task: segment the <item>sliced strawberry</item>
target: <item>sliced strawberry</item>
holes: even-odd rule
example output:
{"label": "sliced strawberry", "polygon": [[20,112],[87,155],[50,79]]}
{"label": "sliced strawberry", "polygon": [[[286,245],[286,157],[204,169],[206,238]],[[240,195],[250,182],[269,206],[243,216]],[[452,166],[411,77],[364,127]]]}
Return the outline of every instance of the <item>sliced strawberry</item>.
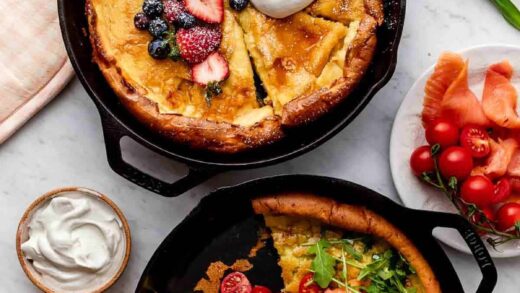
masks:
{"label": "sliced strawberry", "polygon": [[193,15],[197,18],[208,23],[220,23],[223,21],[224,9],[223,0],[184,0],[184,5],[187,11]]}
{"label": "sliced strawberry", "polygon": [[178,19],[179,15],[185,11],[184,7],[182,3],[176,0],[168,0],[164,2],[164,11],[165,17],[168,22],[173,23]]}
{"label": "sliced strawberry", "polygon": [[202,85],[206,85],[212,82],[219,82],[224,80],[228,77],[229,73],[229,69],[228,64],[224,57],[218,52],[212,54],[203,62],[192,67],[192,77],[193,81],[197,83]]}
{"label": "sliced strawberry", "polygon": [[186,29],[182,28],[178,30],[176,37],[176,41],[180,51],[181,57],[187,61],[188,63],[195,64],[202,62],[212,53],[218,49],[220,45],[222,37],[222,32],[218,26],[199,26]]}

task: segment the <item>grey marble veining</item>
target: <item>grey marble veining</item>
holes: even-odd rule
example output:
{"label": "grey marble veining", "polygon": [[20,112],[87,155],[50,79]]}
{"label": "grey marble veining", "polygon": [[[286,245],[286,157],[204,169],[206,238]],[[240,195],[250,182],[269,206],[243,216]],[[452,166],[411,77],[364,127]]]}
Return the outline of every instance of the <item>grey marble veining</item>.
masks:
{"label": "grey marble veining", "polygon": [[[486,43],[501,43],[520,44],[520,33],[506,23],[488,0],[408,0],[406,23],[396,73],[387,86],[379,92],[361,115],[345,130],[316,150],[291,161],[267,168],[222,174],[178,198],[170,199],[160,197],[136,186],[112,172],[107,163],[98,113],[78,81],[74,80],[61,95],[11,139],[0,147],[0,247],[2,292],[37,292],[19,266],[15,250],[15,233],[19,219],[27,206],[38,196],[53,188],[71,185],[90,187],[108,195],[121,207],[128,219],[133,233],[133,251],[129,266],[120,280],[109,292],[132,292],[148,260],[164,237],[182,220],[204,194],[220,186],[229,185],[258,177],[289,173],[309,173],[343,178],[369,187],[399,202],[391,179],[388,161],[388,148],[391,125],[400,102],[415,79],[434,62],[442,50],[455,50]],[[141,163],[142,167],[163,175],[177,176],[183,172],[184,166],[159,157],[132,143],[126,143],[125,156]],[[445,248],[468,292],[474,292],[481,276],[473,260],[470,256]],[[499,273],[499,283],[495,292],[520,292],[520,280],[516,275],[520,268],[520,258],[495,260]]]}

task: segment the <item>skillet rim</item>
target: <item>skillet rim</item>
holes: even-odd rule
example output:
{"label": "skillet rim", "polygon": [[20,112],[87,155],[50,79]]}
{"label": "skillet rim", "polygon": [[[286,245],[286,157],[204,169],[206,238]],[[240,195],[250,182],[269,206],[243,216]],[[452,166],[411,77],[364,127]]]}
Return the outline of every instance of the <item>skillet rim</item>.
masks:
{"label": "skillet rim", "polygon": [[[168,250],[167,246],[188,229],[197,218],[204,217],[217,207],[215,201],[231,197],[238,197],[238,203],[248,202],[255,197],[265,195],[267,188],[269,193],[288,191],[298,191],[302,190],[349,204],[364,206],[385,218],[403,232],[412,242],[425,258],[434,272],[444,292],[464,292],[459,278],[449,258],[431,232],[435,227],[446,226],[469,225],[463,218],[458,215],[411,209],[402,206],[379,193],[361,185],[345,180],[328,177],[312,175],[280,175],[251,180],[237,185],[217,189],[201,199],[195,207],[165,238],[158,247],[149,261],[141,276],[135,292],[147,292],[145,286],[146,278],[153,270],[154,265],[161,260],[161,253]],[[496,283],[496,269],[488,253],[487,256],[488,263],[478,262],[484,277],[477,292],[491,292]],[[362,194],[346,198],[340,195],[349,192]],[[415,221],[398,220],[404,215],[413,217]],[[422,222],[426,227],[416,227],[417,222]],[[239,213],[253,213],[252,208]],[[436,218],[435,223],[424,223]],[[389,218],[388,213],[395,214]],[[446,221],[454,223],[446,225]],[[476,234],[472,230],[473,237]],[[476,249],[480,249],[477,244]]]}
{"label": "skillet rim", "polygon": [[[248,152],[237,154],[242,160],[237,160],[228,154],[220,154],[192,151],[189,155],[178,152],[183,146],[173,142],[166,143],[154,137],[149,137],[145,134],[140,133],[141,129],[137,129],[122,119],[112,106],[106,103],[104,96],[115,93],[108,93],[98,94],[87,78],[88,74],[102,74],[98,72],[90,72],[82,67],[79,54],[73,48],[71,37],[70,27],[74,27],[78,30],[77,22],[72,17],[68,17],[64,9],[66,0],[58,0],[59,16],[61,30],[67,52],[80,81],[90,97],[95,103],[102,117],[104,130],[117,127],[121,134],[130,136],[139,143],[146,146],[153,151],[191,166],[214,168],[239,169],[260,167],[270,165],[291,159],[310,151],[327,141],[342,130],[356,118],[367,105],[376,93],[391,79],[396,67],[398,50],[404,25],[406,6],[406,0],[391,0],[399,9],[398,14],[394,17],[396,22],[391,24],[395,30],[388,41],[388,48],[377,47],[376,54],[390,52],[388,56],[383,56],[388,63],[388,67],[384,69],[381,78],[372,82],[365,95],[358,99],[350,112],[339,119],[328,129],[309,142],[297,142],[286,151],[282,153],[265,153],[264,149],[256,150],[253,159],[249,159]],[[75,9],[80,8],[84,5],[76,5]],[[225,158],[213,160],[207,158]],[[282,142],[289,139],[285,137]],[[318,125],[318,121],[312,125]],[[88,50],[92,52],[91,46]],[[372,64],[369,69],[375,66]]]}

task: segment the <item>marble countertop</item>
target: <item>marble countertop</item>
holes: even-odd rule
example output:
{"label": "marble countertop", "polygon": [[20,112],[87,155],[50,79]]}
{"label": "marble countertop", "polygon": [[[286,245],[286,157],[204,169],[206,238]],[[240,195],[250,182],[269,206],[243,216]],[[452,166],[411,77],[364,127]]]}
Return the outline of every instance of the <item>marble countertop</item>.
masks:
{"label": "marble countertop", "polygon": [[[234,184],[250,179],[279,174],[308,173],[344,178],[366,186],[399,201],[390,176],[388,150],[390,131],[394,116],[402,99],[415,79],[434,62],[442,50],[456,50],[475,45],[494,43],[520,44],[520,33],[506,23],[488,0],[408,0],[406,23],[400,49],[397,70],[389,84],[379,92],[361,115],[341,133],[314,151],[288,162],[266,168],[221,174],[178,198],[162,198],[135,185],[114,173],[109,167],[106,159],[99,115],[80,83],[75,78],[60,96],[0,148],[0,226],[0,274],[3,280],[2,292],[37,292],[19,266],[15,250],[15,234],[18,222],[26,207],[38,196],[57,187],[72,185],[90,187],[109,196],[121,207],[129,221],[133,235],[133,250],[129,265],[121,279],[109,292],[133,292],[143,269],[159,244],[196,204],[202,196],[217,187]],[[125,141],[125,158],[146,170],[151,170],[162,177],[174,178],[186,171],[185,167],[158,156],[131,141]],[[480,280],[481,276],[472,257],[444,247],[453,263],[467,292],[474,292]],[[516,275],[520,268],[520,259],[496,259],[499,275],[496,292],[519,292],[520,280]]]}

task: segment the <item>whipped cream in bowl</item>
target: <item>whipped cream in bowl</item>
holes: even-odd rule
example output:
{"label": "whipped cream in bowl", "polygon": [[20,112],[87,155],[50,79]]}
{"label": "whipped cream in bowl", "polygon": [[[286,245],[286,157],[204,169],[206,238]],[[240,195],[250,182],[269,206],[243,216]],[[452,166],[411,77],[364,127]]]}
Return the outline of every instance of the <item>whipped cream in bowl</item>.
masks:
{"label": "whipped cream in bowl", "polygon": [[131,240],[129,226],[124,216],[118,207],[107,197],[95,191],[83,188],[72,187],[52,191],[40,197],[29,206],[22,218],[19,225],[17,235],[17,249],[18,257],[23,269],[31,281],[44,292],[85,293],[102,292],[115,283],[122,273],[128,262],[131,246]]}

